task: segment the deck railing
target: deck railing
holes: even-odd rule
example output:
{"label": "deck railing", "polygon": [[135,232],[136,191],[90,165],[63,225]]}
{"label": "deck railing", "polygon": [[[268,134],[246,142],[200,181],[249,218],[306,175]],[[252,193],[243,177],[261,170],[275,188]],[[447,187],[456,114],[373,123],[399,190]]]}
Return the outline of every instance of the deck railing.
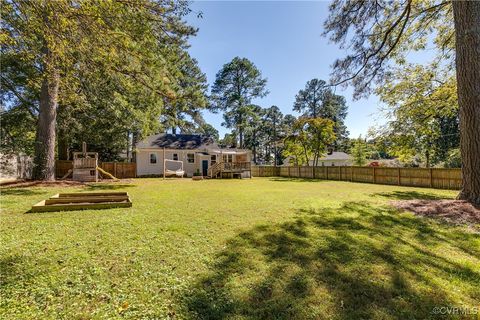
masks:
{"label": "deck railing", "polygon": [[208,176],[211,177],[215,177],[219,174],[217,173],[228,172],[238,172],[247,171],[251,170],[251,163],[249,162],[218,162],[210,167],[208,170]]}
{"label": "deck railing", "polygon": [[250,170],[250,166],[251,166],[250,162],[222,162],[223,164],[223,171],[237,171]]}

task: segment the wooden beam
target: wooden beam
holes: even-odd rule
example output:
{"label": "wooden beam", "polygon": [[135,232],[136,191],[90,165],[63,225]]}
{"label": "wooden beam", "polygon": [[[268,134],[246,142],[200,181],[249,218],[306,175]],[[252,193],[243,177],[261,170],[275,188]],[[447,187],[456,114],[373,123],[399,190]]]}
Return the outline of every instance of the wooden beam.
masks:
{"label": "wooden beam", "polygon": [[96,197],[101,196],[128,196],[128,192],[84,192],[80,193],[63,193],[57,194],[51,197],[51,198],[60,197],[87,197],[92,196]]}
{"label": "wooden beam", "polygon": [[113,202],[120,202],[127,201],[129,200],[128,196],[113,196],[109,197],[74,197],[68,198],[64,197],[60,198],[53,198],[45,200],[45,205],[57,204],[80,203],[90,203]]}
{"label": "wooden beam", "polygon": [[132,204],[130,201],[126,202],[120,202],[98,203],[91,203],[85,204],[87,203],[77,204],[66,204],[46,205],[44,200],[31,207],[31,212],[45,212],[62,211],[85,210],[97,209],[120,208],[132,207]]}

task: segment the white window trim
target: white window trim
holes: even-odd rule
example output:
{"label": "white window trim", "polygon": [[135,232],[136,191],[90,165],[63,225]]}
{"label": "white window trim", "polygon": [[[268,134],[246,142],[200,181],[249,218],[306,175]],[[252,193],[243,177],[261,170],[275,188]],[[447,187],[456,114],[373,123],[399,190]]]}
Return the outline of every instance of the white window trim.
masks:
{"label": "white window trim", "polygon": [[[232,163],[234,162],[233,154],[223,154],[222,158],[222,162],[223,161],[227,163]],[[232,160],[231,161],[231,162],[228,161],[229,156],[230,156]],[[227,161],[224,161],[224,157],[226,157]]]}
{"label": "white window trim", "polygon": [[[189,164],[195,164],[196,162],[196,160],[195,153],[186,153],[186,163]],[[193,155],[193,162],[189,162],[188,160],[188,156],[189,154]]]}
{"label": "white window trim", "polygon": [[[158,165],[159,163],[159,159],[157,158],[159,158],[156,152],[149,152],[148,163],[150,165]],[[156,162],[154,163],[151,162],[151,156],[154,155],[155,157]]]}

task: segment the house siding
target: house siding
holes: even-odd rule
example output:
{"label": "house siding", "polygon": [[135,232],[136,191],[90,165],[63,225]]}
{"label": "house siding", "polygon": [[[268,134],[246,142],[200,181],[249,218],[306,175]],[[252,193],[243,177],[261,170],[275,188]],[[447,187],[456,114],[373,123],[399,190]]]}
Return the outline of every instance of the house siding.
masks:
{"label": "house siding", "polygon": [[[163,163],[164,165],[163,156],[164,152],[160,149],[138,149],[136,154],[137,170],[137,176],[159,175],[163,175]],[[178,154],[178,160],[183,162],[183,167],[187,177],[191,177],[198,170],[202,173],[202,160],[208,160],[208,167],[211,167],[211,156],[213,153],[206,155],[201,154],[204,150],[195,149],[191,150],[171,150],[165,150],[165,158],[173,160],[174,153]],[[192,163],[187,163],[187,154],[193,153],[195,161]],[[155,154],[157,159],[157,163],[153,164],[150,163],[150,154]],[[250,162],[250,153],[247,153],[243,159]],[[217,158],[217,162],[221,161],[221,154],[216,154]],[[174,165],[167,165],[167,168],[174,169]],[[233,154],[233,162],[237,157]],[[245,173],[245,177],[247,177],[249,173]]]}

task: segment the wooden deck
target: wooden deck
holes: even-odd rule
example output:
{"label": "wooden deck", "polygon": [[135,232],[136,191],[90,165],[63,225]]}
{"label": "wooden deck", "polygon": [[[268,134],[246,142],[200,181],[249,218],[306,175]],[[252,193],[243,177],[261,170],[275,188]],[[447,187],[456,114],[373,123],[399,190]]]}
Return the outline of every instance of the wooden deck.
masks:
{"label": "wooden deck", "polygon": [[233,178],[237,177],[241,178],[241,174],[245,172],[250,172],[249,177],[251,178],[251,162],[219,162],[212,166],[208,170],[208,178]]}

